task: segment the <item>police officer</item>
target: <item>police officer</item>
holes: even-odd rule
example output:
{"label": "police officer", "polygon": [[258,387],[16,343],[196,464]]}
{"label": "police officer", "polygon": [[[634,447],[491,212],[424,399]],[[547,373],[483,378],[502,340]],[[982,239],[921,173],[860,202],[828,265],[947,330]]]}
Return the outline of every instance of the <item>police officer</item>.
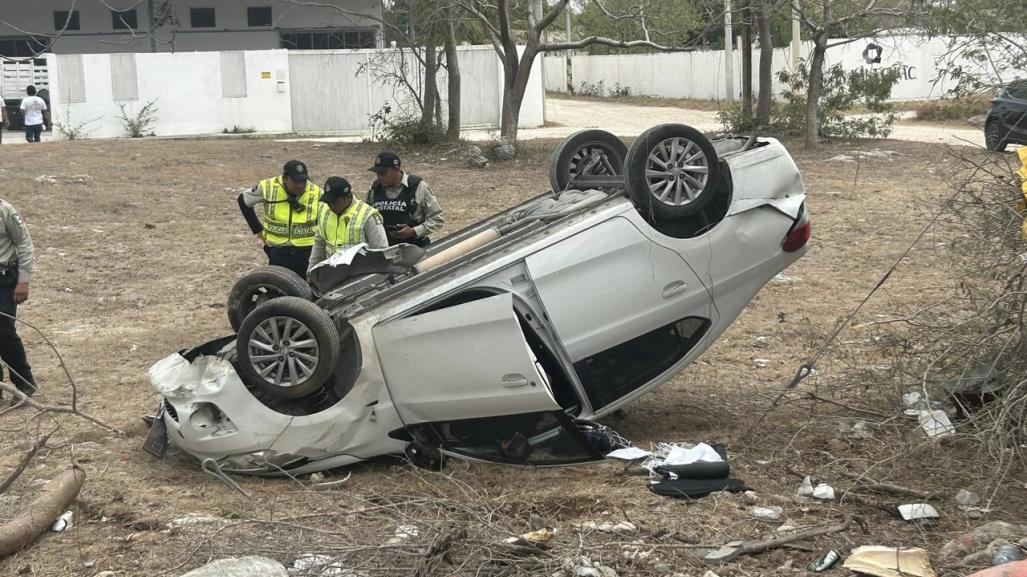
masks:
{"label": "police officer", "polygon": [[[15,319],[17,306],[27,301],[29,294],[29,285],[34,259],[34,249],[24,220],[14,207],[4,200],[0,198],[0,311],[5,314],[0,316],[0,358],[8,368],[11,383],[26,395],[31,396],[37,389],[25,351],[23,344],[17,333]],[[0,377],[4,373],[0,369]]]}
{"label": "police officer", "polygon": [[314,242],[309,262],[309,269],[342,249],[365,242],[371,249],[383,249],[389,246],[381,215],[373,207],[362,201],[353,197],[351,185],[345,178],[333,176],[326,181],[320,204]]}
{"label": "police officer", "polygon": [[402,170],[400,158],[393,152],[383,152],[376,157],[375,164],[369,170],[376,173],[377,177],[368,194],[367,200],[382,216],[390,244],[408,243],[427,248],[430,243],[428,235],[442,228],[444,224],[443,210],[428,184],[419,176],[408,174]]}
{"label": "police officer", "polygon": [[[239,195],[238,201],[241,211],[252,231],[263,239],[270,264],[287,268],[305,278],[314,240],[319,199],[322,193],[321,188],[309,182],[308,166],[297,160],[290,160],[284,166],[282,175],[264,180],[257,185]],[[254,207],[262,202],[264,215],[263,221],[257,217]]]}

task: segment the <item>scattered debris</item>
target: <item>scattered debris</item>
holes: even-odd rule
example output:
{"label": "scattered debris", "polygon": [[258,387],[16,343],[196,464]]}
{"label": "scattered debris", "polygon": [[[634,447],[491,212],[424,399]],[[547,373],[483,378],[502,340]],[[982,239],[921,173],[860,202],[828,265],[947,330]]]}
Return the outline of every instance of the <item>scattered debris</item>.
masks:
{"label": "scattered debris", "polygon": [[926,410],[919,413],[919,423],[929,438],[937,438],[949,436],[954,434],[955,430],[947,414],[941,410]]}
{"label": "scattered debris", "polygon": [[468,158],[468,163],[472,168],[481,169],[487,168],[489,164],[489,160],[484,157],[479,155],[480,156],[472,156]]}
{"label": "scattered debris", "polygon": [[826,500],[835,500],[835,489],[826,483],[819,483],[813,490],[812,496],[817,499]]}
{"label": "scattered debris", "polygon": [[550,527],[545,528],[523,534],[519,536],[507,538],[505,542],[509,544],[517,544],[539,546],[549,542],[555,536],[556,530]]}
{"label": "scattered debris", "polygon": [[998,395],[1005,386],[1004,373],[996,369],[994,362],[989,361],[975,367],[968,375],[942,384],[941,388],[947,393],[949,398],[955,405],[957,417],[965,417],[998,398]]}
{"label": "scattered debris", "polygon": [[576,525],[579,529],[593,531],[597,531],[607,533],[632,533],[637,531],[638,527],[634,524],[628,521],[623,521],[615,523],[609,522],[596,523],[595,521],[588,521]]}
{"label": "scattered debris", "polygon": [[927,551],[920,548],[900,548],[880,546],[863,546],[852,550],[849,556],[844,562],[842,566],[853,571],[877,577],[936,577],[936,573],[931,565]]}
{"label": "scattered debris", "polygon": [[814,491],[812,482],[812,478],[809,476],[805,476],[801,482],[797,490],[797,494],[800,496],[812,496]]}
{"label": "scattered debris", "polygon": [[823,572],[835,565],[840,560],[841,556],[839,552],[835,550],[829,550],[818,560],[808,566],[811,572]]}
{"label": "scattered debris", "polygon": [[1018,545],[1010,544],[1003,544],[996,548],[992,558],[992,565],[996,566],[1024,559],[1024,553]]}
{"label": "scattered debris", "polygon": [[903,519],[907,521],[919,521],[938,518],[940,516],[938,512],[932,505],[925,503],[916,503],[912,504],[907,504],[899,505],[898,509]]}
{"label": "scattered debris", "polygon": [[55,532],[61,532],[74,527],[73,518],[73,512],[69,510],[64,512],[50,527],[50,531]]}
{"label": "scattered debris", "polygon": [[227,519],[197,514],[193,512],[182,517],[176,518],[166,524],[167,528],[172,530],[195,526],[216,525],[220,526],[228,523]]}
{"label": "scattered debris", "polygon": [[355,577],[362,574],[355,571],[341,567],[341,560],[332,557],[328,555],[310,554],[300,555],[293,563],[291,571],[302,575],[306,575],[322,577]]}
{"label": "scattered debris", "polygon": [[867,421],[862,419],[856,419],[852,421],[842,421],[840,425],[840,432],[843,437],[853,439],[869,439],[873,437],[870,427]]}
{"label": "scattered debris", "polygon": [[74,175],[51,175],[43,174],[33,179],[36,183],[53,185],[62,184],[87,184],[92,181],[92,177],[88,174]]}
{"label": "scattered debris", "polygon": [[390,538],[387,543],[390,544],[399,544],[419,535],[419,531],[418,526],[407,524],[398,526],[395,530],[394,537]]}
{"label": "scattered debris", "polygon": [[764,507],[754,506],[749,509],[752,515],[756,518],[762,520],[769,520],[767,521],[779,520],[783,515],[783,508],[779,506],[768,506]]}
{"label": "scattered debris", "polygon": [[188,572],[180,577],[251,577],[257,575],[264,577],[288,577],[288,573],[285,567],[273,559],[259,556],[250,556],[237,558],[223,558]]}
{"label": "scattered debris", "polygon": [[635,447],[625,447],[611,452],[606,455],[607,458],[629,461],[636,461],[650,456],[651,452]]}
{"label": "scattered debris", "polygon": [[980,503],[980,495],[966,489],[960,489],[955,498],[958,504],[965,507],[973,507]]}
{"label": "scattered debris", "polygon": [[757,348],[766,348],[768,344],[768,338],[765,336],[759,336],[754,339],[754,346]]}
{"label": "scattered debris", "polygon": [[990,521],[951,540],[941,548],[941,553],[943,557],[963,556],[978,551],[986,545],[998,539],[1003,539],[1010,541],[1020,539],[1027,535],[1027,525],[1022,526],[1002,521]]}
{"label": "scattered debris", "polygon": [[42,488],[38,497],[22,509],[8,522],[0,526],[0,559],[26,547],[40,535],[46,531],[77,497],[85,480],[85,472],[76,466],[61,473]]}
{"label": "scattered debris", "polygon": [[759,500],[758,494],[753,491],[745,491],[743,494],[743,498],[746,503],[751,505],[755,505]]}
{"label": "scattered debris", "polygon": [[508,161],[513,160],[516,156],[516,149],[514,145],[506,143],[502,143],[495,146],[493,150],[493,153],[496,159],[500,161]]}
{"label": "scattered debris", "polygon": [[783,274],[784,273],[779,273],[773,277],[770,282],[775,285],[791,285],[796,284],[801,282],[801,279]]}
{"label": "scattered debris", "polygon": [[713,565],[729,562],[742,555],[753,554],[783,547],[793,542],[840,532],[846,530],[852,521],[847,515],[842,523],[835,525],[810,529],[770,539],[759,541],[732,541],[711,552],[707,553],[703,558],[706,564]]}
{"label": "scattered debris", "polygon": [[753,364],[758,368],[764,368],[768,365],[770,361],[767,359],[758,358],[753,360]]}

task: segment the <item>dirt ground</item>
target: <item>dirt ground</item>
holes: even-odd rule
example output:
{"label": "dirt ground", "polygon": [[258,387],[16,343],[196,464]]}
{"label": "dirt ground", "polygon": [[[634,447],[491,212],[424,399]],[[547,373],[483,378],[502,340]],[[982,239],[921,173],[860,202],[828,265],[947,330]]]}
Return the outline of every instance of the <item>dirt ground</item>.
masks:
{"label": "dirt ground", "polygon": [[[773,534],[785,520],[801,529],[854,518],[848,530],[714,568],[719,575],[791,575],[827,550],[874,544],[926,547],[942,577],[969,573],[938,556],[942,543],[982,521],[967,520],[952,498],[964,486],[991,500],[987,519],[1024,520],[1027,507],[1024,470],[993,479],[976,447],[966,442],[926,443],[913,421],[873,417],[828,405],[789,405],[758,419],[795,371],[839,320],[862,299],[928,220],[948,190],[939,171],[947,164],[944,146],[898,141],[830,144],[811,152],[791,145],[806,182],[814,235],[809,254],[785,273],[791,281],[767,286],[712,349],[680,376],[606,422],[640,447],[659,442],[723,442],[729,448],[733,473],[754,490],[760,504],[784,507],[785,519],[770,524],[753,519],[741,494],[681,502],[649,493],[644,477],[626,475],[616,462],[549,470],[451,463],[441,474],[416,472],[399,460],[385,459],[357,466],[342,490],[316,493],[291,480],[238,479],[251,501],[201,472],[195,460],[175,450],[162,462],[140,450],[147,429],[140,418],[158,403],[145,375],[150,364],[174,351],[230,333],[225,311],[226,294],[236,278],[265,258],[237,210],[236,191],[276,172],[287,158],[305,159],[319,181],[336,173],[366,187],[375,146],[364,144],[279,143],[259,139],[60,142],[4,148],[0,161],[0,196],[18,206],[29,224],[38,255],[29,302],[18,312],[53,339],[78,382],[80,407],[124,431],[120,436],[65,416],[55,436],[10,493],[0,498],[0,521],[58,471],[76,461],[88,474],[71,531],[46,534],[33,547],[0,561],[0,575],[93,575],[108,569],[119,575],[178,575],[215,557],[265,553],[289,565],[299,554],[367,551],[366,574],[412,574],[420,550],[383,547],[401,522],[421,523],[424,547],[446,518],[468,530],[468,550],[453,549],[454,566],[429,569],[433,575],[553,574],[565,559],[582,554],[625,575],[701,575],[707,570],[688,545]],[[523,146],[519,160],[474,171],[453,150],[400,151],[408,167],[429,180],[445,208],[449,232],[545,190],[548,156],[556,141],[536,141]],[[855,320],[856,324],[902,315],[932,303],[955,284],[946,266],[955,232],[939,225],[925,237]],[[884,510],[849,501],[797,501],[798,473],[816,474],[841,489],[850,486],[845,471],[941,494],[941,520],[929,527],[907,524]],[[0,473],[12,469],[34,439],[57,423],[23,409],[0,417]],[[553,552],[539,561],[501,555],[485,541],[501,534],[534,530],[545,524],[557,529]],[[68,402],[70,392],[56,359],[36,336],[23,329],[45,402]],[[847,353],[827,356],[804,390],[824,389],[845,372],[876,362],[863,356]],[[575,529],[575,523],[628,520],[639,529],[613,534]],[[884,422],[865,439],[839,432],[855,417]],[[874,328],[855,328],[841,336],[846,352],[873,342]],[[854,150],[895,152],[850,163],[826,160]],[[193,513],[208,520],[170,530],[166,524]],[[863,391],[892,400],[896,389]],[[34,182],[41,174],[58,176],[58,184]],[[899,504],[904,498],[881,495],[881,503]]]}

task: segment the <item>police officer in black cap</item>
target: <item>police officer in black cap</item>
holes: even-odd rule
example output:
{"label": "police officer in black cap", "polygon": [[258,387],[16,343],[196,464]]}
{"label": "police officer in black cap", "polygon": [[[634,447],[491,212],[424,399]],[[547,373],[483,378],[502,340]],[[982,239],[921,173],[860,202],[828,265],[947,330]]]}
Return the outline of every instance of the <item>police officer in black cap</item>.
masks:
{"label": "police officer in black cap", "polygon": [[[263,180],[251,189],[242,192],[238,198],[239,207],[251,230],[263,240],[270,264],[289,268],[305,279],[314,239],[318,215],[318,203],[323,191],[309,180],[309,171],[304,162],[290,159],[284,166],[282,175]],[[263,204],[264,219],[259,219],[254,208],[258,204]]]}
{"label": "police officer in black cap", "polygon": [[367,196],[367,203],[374,207],[382,216],[390,245],[402,243],[415,244],[426,249],[430,243],[429,235],[441,229],[444,224],[443,210],[428,184],[421,177],[403,172],[399,156],[392,152],[383,152],[376,157],[374,165],[369,170],[376,173],[377,177]]}

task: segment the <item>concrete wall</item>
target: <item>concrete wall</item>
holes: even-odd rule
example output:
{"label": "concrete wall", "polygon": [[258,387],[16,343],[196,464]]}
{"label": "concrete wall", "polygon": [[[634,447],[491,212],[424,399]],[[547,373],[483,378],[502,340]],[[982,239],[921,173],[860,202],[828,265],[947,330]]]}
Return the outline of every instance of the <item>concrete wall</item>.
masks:
{"label": "concrete wall", "polygon": [[[222,53],[210,52],[118,55],[134,61],[137,84],[136,99],[115,100],[115,89],[124,97],[131,80],[124,71],[132,65],[109,55],[51,55],[51,103],[53,120],[60,122],[69,115],[73,124],[89,121],[90,137],[99,138],[125,136],[125,130],[118,118],[123,104],[131,117],[152,99],[156,104],[158,121],[153,131],[160,136],[208,134],[239,126],[265,132],[291,132],[291,99],[288,87],[288,52],[284,50],[242,52],[240,62],[227,61],[223,75]],[[240,79],[246,97],[224,97],[225,88],[235,89]],[[82,76],[68,72],[77,68],[77,59],[81,59]],[[223,76],[229,76],[227,87]]]}
{"label": "concrete wall", "polygon": [[[276,49],[280,47],[280,30],[331,28],[379,28],[378,22],[366,16],[382,17],[381,0],[318,0],[317,4],[334,5],[360,15],[344,14],[328,6],[303,6],[277,0],[174,0],[174,8],[180,26],[161,26],[156,33],[158,52],[184,51],[245,50]],[[80,31],[66,31],[54,46],[52,52],[60,54],[82,54],[150,51],[150,39],[145,37],[135,38],[130,34],[114,30],[110,9],[98,0],[79,0],[76,5],[80,21]],[[0,37],[23,37],[26,33],[53,34],[55,30],[53,11],[67,11],[69,0],[0,0],[0,13],[8,24],[0,23]],[[215,8],[216,28],[191,29],[189,13],[192,7]],[[249,28],[247,18],[247,7],[271,6],[273,22],[272,28]],[[105,0],[113,8],[132,8],[136,10],[140,29],[145,30],[149,21],[147,2],[138,0]],[[153,0],[159,14],[161,0]]]}
{"label": "concrete wall", "polygon": [[[283,50],[216,52],[60,55],[47,55],[53,120],[74,126],[88,121],[89,136],[96,138],[125,136],[125,130],[119,118],[122,104],[131,117],[150,101],[155,101],[158,121],[152,130],[159,136],[212,134],[236,127],[271,133],[325,133],[368,134],[368,117],[388,102],[393,108],[392,119],[416,113],[416,106],[402,102],[405,93],[379,78],[356,72],[369,59],[397,54],[392,49],[350,51],[289,51]],[[499,125],[502,89],[502,70],[492,47],[461,47],[462,97],[463,128],[495,127]],[[519,121],[522,127],[542,126],[544,102],[541,62],[535,62]],[[418,86],[423,81],[423,74],[408,53],[407,77]],[[445,106],[446,91],[444,71],[438,77]]]}
{"label": "concrete wall", "polygon": [[[617,84],[628,87],[632,95],[717,100],[725,100],[724,54],[722,50],[636,55],[572,56],[572,75],[575,90],[581,90],[582,82],[595,83],[602,81],[607,91],[613,90]],[[891,92],[894,100],[938,99],[944,96],[953,84],[939,78],[939,62],[946,60],[949,38],[927,39],[915,36],[883,36],[829,48],[827,55],[827,66],[839,63],[847,70],[877,70],[894,67],[901,76]],[[550,54],[547,58],[545,68],[546,90],[566,93],[567,74],[563,55]],[[789,48],[779,48],[774,50],[774,93],[776,97],[785,88],[776,81],[776,72],[790,67],[791,58]],[[881,63],[867,63],[862,55],[871,41],[882,48]],[[736,99],[741,93],[741,59],[737,49],[734,53],[734,86]],[[1006,73],[995,82],[1007,81],[1026,73],[998,66]],[[758,89],[757,56],[754,52],[753,75],[754,91]],[[804,41],[801,54],[808,59],[813,44]],[[974,67],[980,66],[963,60],[959,64]]]}

